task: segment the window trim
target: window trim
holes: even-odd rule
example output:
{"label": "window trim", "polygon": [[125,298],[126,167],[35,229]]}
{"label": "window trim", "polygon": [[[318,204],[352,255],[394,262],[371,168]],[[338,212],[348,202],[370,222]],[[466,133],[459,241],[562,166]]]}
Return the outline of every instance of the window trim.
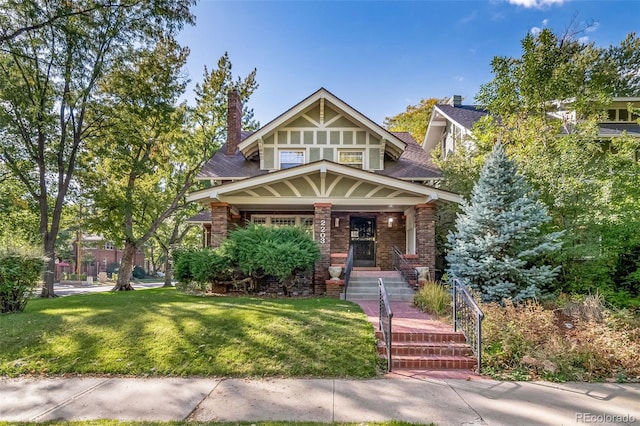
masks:
{"label": "window trim", "polygon": [[[302,165],[306,164],[306,159],[307,157],[305,149],[290,149],[278,149],[278,156],[277,154],[278,162],[278,169],[281,170],[291,168]],[[282,158],[283,153],[294,153],[302,155],[302,161],[299,163],[283,163],[286,164],[292,164],[287,167],[283,167]]]}
{"label": "window trim", "polygon": [[[350,149],[337,149],[337,162],[342,165],[356,168],[355,165],[361,165],[360,170],[365,170],[365,149]],[[345,162],[341,161],[341,154],[360,154],[361,159],[361,163],[354,163]]]}

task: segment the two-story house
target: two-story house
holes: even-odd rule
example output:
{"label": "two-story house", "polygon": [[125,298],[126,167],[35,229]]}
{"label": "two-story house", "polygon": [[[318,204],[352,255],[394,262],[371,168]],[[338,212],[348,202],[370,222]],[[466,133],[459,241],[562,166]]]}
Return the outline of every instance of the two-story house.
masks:
{"label": "two-story house", "polygon": [[353,245],[355,266],[391,269],[391,251],[394,246],[408,254],[414,254],[421,264],[430,268],[432,278],[435,264],[434,216],[438,200],[460,202],[459,196],[432,186],[442,177],[439,169],[433,164],[429,155],[408,133],[392,133],[380,126],[325,89],[321,88],[253,133],[248,134],[241,131],[242,109],[238,92],[229,91],[227,141],[202,170],[198,178],[209,182],[211,187],[189,194],[188,200],[206,205],[209,209],[191,221],[203,224],[206,245],[216,248],[234,227],[250,222],[273,226],[301,225],[308,228],[321,248],[322,257],[316,266],[313,279],[315,294],[323,293],[332,255],[345,254]]}
{"label": "two-story house", "polygon": [[[472,132],[474,124],[482,117],[489,113],[485,108],[475,105],[462,105],[462,96],[454,95],[447,104],[439,104],[434,106],[423,143],[424,150],[430,154],[437,147],[441,148],[441,154],[444,158],[450,153],[456,151],[461,144],[473,144]],[[618,97],[613,99],[607,110],[605,119],[599,123],[600,137],[604,140],[625,133],[632,136],[640,137],[640,126],[638,122],[639,115],[629,112],[628,104],[640,109],[640,97]],[[566,124],[563,128],[564,133],[577,121],[576,112],[571,110],[569,102],[558,102],[556,111],[550,115]]]}

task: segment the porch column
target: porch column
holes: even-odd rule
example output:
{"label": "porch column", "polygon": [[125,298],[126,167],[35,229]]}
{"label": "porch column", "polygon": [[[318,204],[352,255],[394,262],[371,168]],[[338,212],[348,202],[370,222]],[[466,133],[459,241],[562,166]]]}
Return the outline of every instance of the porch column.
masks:
{"label": "porch column", "polygon": [[431,279],[435,279],[435,263],[436,258],[435,237],[435,206],[432,204],[420,204],[415,206],[415,212],[416,252],[419,258],[421,265],[425,266],[429,268],[429,275]]}
{"label": "porch column", "polygon": [[227,238],[231,220],[230,207],[229,203],[211,203],[211,231],[209,245],[212,248],[216,248],[220,246],[222,242]]}
{"label": "porch column", "polygon": [[331,249],[331,203],[314,203],[314,235],[315,241],[320,245],[321,259],[315,264],[314,277],[314,294],[319,295],[326,292],[326,287],[325,280],[329,279],[328,270],[331,261],[330,257]]}

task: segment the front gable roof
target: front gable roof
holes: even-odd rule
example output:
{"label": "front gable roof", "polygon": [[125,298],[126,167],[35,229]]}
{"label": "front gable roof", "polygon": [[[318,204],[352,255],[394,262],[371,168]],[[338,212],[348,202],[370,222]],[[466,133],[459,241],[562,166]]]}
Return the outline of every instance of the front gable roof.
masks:
{"label": "front gable roof", "polygon": [[440,199],[457,202],[462,201],[458,195],[435,188],[334,163],[326,160],[315,162],[213,187],[190,194],[186,200],[204,203],[215,202],[226,202],[238,207],[255,209],[289,206],[293,208],[313,205],[318,202],[326,202],[343,209],[358,208],[369,206],[378,208],[382,205],[394,208],[424,203]]}
{"label": "front gable roof", "polygon": [[[331,111],[339,113],[328,120],[346,120],[350,125],[359,127],[368,131],[385,141],[385,151],[391,158],[396,159],[400,157],[406,148],[406,144],[404,141],[371,120],[325,89],[321,88],[243,140],[238,147],[245,158],[249,158],[260,150],[260,141],[280,128],[285,126],[294,125],[301,120],[311,124],[324,125],[324,110],[325,104]],[[310,110],[320,107],[320,119],[316,121],[314,117],[306,115]]]}

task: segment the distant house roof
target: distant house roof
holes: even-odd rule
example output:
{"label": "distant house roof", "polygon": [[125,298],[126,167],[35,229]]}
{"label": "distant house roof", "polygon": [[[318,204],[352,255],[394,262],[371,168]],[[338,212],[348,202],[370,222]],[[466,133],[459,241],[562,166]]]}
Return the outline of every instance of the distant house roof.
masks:
{"label": "distant house roof", "polygon": [[599,125],[600,129],[600,135],[607,136],[614,136],[623,134],[623,132],[635,136],[640,136],[640,125],[631,123],[602,123]]}
{"label": "distant house roof", "polygon": [[470,130],[477,121],[482,117],[488,114],[488,111],[483,107],[475,105],[461,105],[455,106],[447,104],[439,104],[434,107],[437,108],[449,118],[465,128]]}

